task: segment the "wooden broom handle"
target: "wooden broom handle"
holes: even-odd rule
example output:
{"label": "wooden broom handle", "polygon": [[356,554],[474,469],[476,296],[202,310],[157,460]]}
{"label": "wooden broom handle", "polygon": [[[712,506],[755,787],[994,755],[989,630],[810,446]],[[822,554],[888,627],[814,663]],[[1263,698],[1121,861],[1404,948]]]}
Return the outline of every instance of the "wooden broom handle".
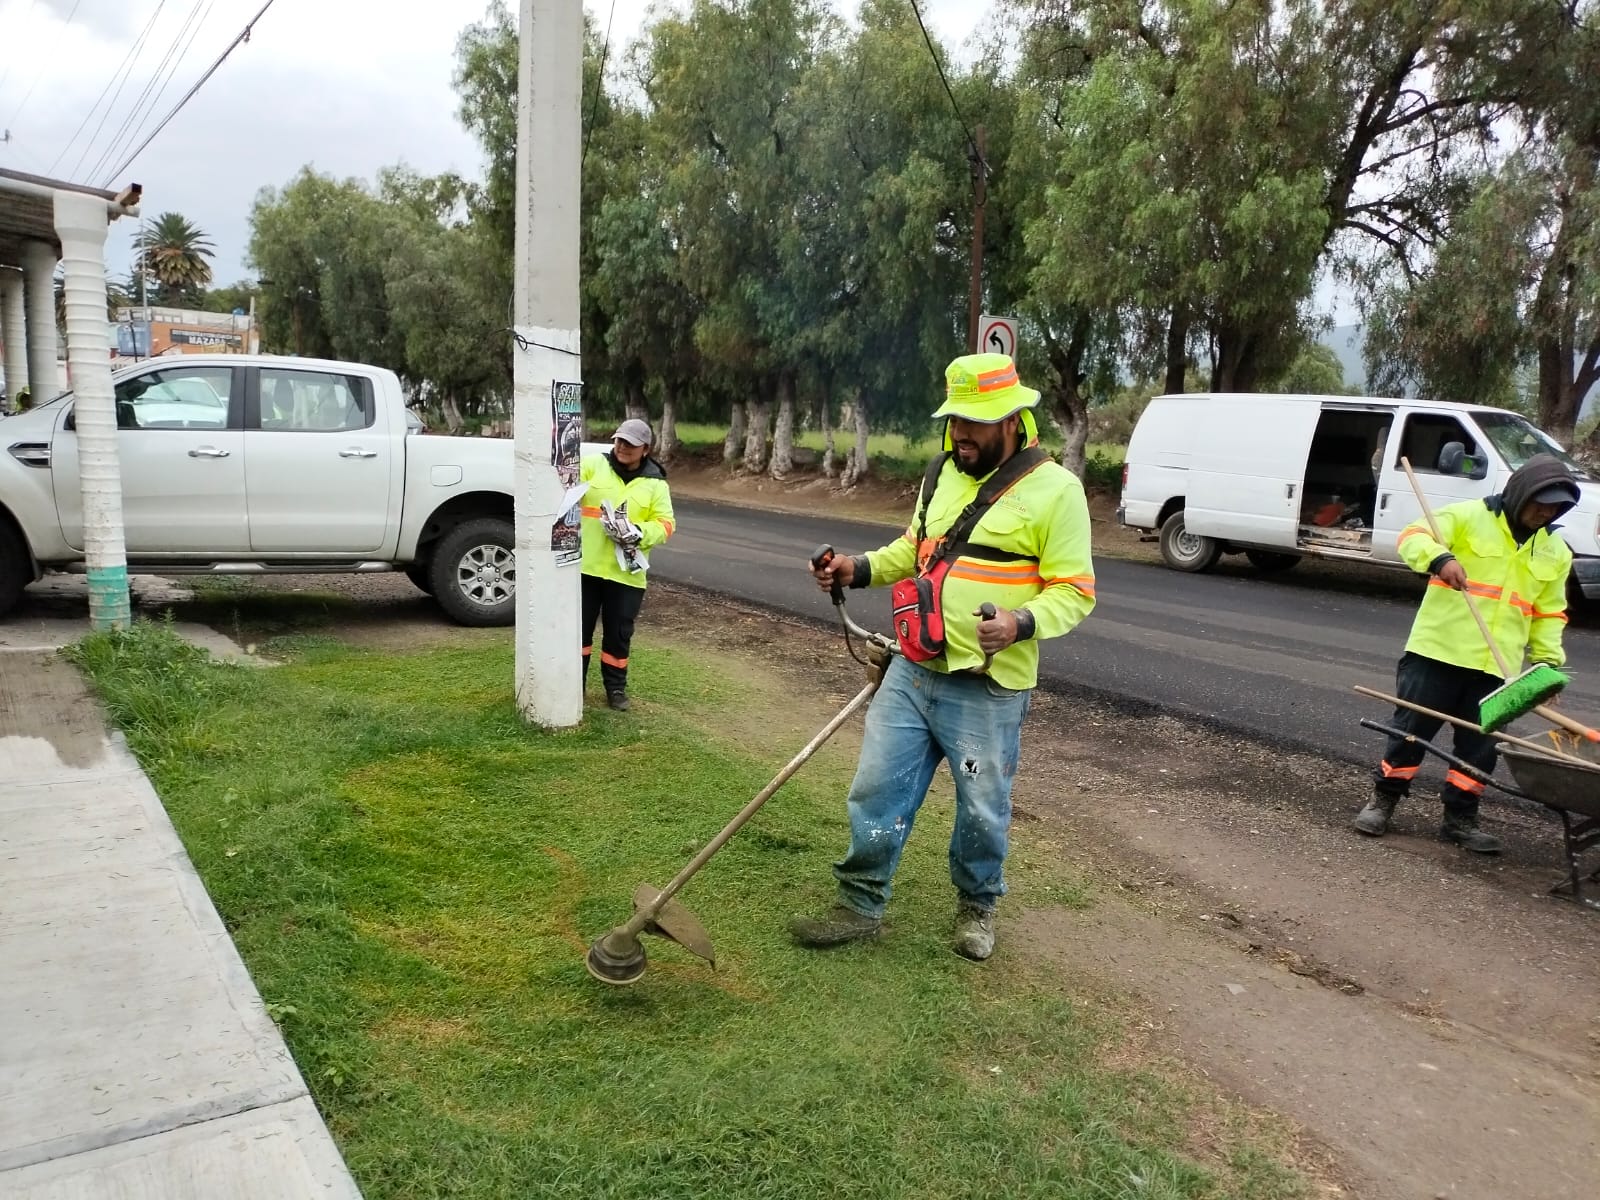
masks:
{"label": "wooden broom handle", "polygon": [[[1470,593],[1463,590],[1462,595],[1474,619],[1504,678],[1510,680],[1514,674],[1487,626]],[[1431,509],[1407,457],[1402,456],[1400,462],[1414,492],[1435,541],[1448,550]]]}
{"label": "wooden broom handle", "polygon": [[[1513,672],[1489,630],[1470,593],[1462,590],[1463,597],[1503,677],[1509,682],[1513,677]],[[1548,722],[1591,741],[1600,741],[1600,733],[1543,704],[1533,707],[1532,712]],[[1407,457],[1402,456],[1400,461],[1436,542],[1445,545],[1434,516]]]}
{"label": "wooden broom handle", "polygon": [[1543,756],[1564,760],[1594,769],[1596,764],[1556,748],[1542,745],[1536,742],[1503,732],[1488,734],[1478,725],[1470,721],[1363,686],[1356,686],[1353,690],[1359,694],[1383,701],[1448,723],[1537,753]]}

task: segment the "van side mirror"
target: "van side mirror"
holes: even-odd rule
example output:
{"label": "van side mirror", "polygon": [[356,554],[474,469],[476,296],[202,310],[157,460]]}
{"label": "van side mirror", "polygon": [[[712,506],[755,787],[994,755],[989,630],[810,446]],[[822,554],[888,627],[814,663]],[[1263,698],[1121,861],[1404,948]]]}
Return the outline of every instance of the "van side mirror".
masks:
{"label": "van side mirror", "polygon": [[1461,442],[1451,441],[1442,447],[1437,465],[1440,473],[1448,475],[1462,475],[1473,480],[1484,480],[1488,473],[1488,464],[1484,458],[1468,456]]}

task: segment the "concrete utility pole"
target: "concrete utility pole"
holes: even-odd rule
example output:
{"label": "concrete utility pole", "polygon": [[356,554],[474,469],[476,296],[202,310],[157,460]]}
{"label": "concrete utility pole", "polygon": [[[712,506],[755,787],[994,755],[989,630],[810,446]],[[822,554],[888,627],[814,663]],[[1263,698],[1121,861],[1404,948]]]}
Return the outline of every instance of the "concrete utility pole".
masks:
{"label": "concrete utility pole", "polygon": [[521,0],[520,14],[514,316],[514,390],[516,577],[516,696],[524,717],[546,727],[573,727],[583,718],[580,625],[580,569],[576,564],[558,567],[551,543],[552,526],[560,511],[563,488],[553,464],[555,417],[553,384],[581,382],[579,350],[579,246],[582,34],[582,0]]}

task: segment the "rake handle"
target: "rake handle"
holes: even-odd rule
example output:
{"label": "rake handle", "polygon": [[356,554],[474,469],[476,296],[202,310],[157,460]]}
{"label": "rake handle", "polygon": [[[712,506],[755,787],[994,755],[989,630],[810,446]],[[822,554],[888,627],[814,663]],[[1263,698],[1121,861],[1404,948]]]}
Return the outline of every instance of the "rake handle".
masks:
{"label": "rake handle", "polygon": [[[1355,692],[1481,734],[1485,732],[1479,724],[1363,686],[1355,686]],[[1516,736],[1504,732],[1486,735],[1548,757],[1560,759],[1590,767],[1595,765],[1577,756]]]}
{"label": "rake handle", "polygon": [[[1482,615],[1469,592],[1463,591],[1462,595],[1503,677],[1509,682],[1513,677],[1513,672],[1493,637]],[[1548,722],[1591,741],[1600,741],[1600,733],[1542,704],[1532,708],[1532,712]],[[1444,541],[1431,508],[1406,456],[1401,456],[1400,463],[1408,479],[1435,541],[1444,546]]]}

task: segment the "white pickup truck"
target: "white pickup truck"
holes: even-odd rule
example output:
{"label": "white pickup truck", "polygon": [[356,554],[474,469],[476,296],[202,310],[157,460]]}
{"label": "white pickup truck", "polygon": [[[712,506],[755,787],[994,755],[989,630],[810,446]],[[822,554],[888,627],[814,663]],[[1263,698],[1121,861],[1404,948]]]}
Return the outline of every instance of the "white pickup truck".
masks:
{"label": "white pickup truck", "polygon": [[[147,360],[114,373],[126,549],[130,571],[163,575],[403,572],[454,620],[465,625],[505,625],[514,621],[513,443],[504,439],[417,436],[398,377],[389,370],[351,363],[275,356],[197,355]],[[0,422],[0,613],[14,606],[23,588],[46,570],[83,570],[85,540],[77,441],[71,393]]]}

